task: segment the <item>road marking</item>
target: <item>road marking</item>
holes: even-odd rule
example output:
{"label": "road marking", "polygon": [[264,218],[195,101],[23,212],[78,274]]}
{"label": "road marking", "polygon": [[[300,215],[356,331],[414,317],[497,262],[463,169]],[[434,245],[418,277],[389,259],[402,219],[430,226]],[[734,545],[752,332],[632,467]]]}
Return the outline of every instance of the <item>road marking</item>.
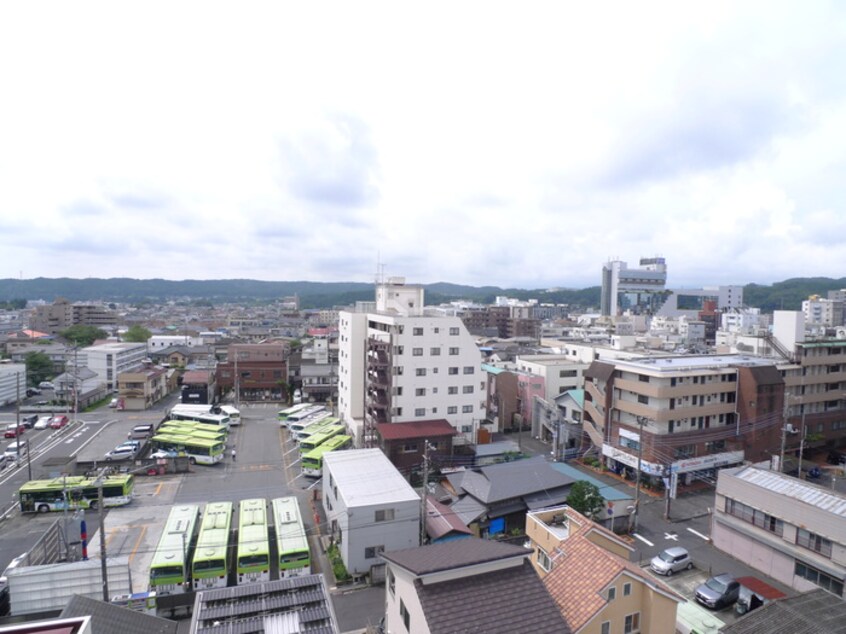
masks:
{"label": "road marking", "polygon": [[151,495],[155,496],[159,495],[160,492],[163,486],[163,483],[159,482],[157,486],[155,492]]}
{"label": "road marking", "polygon": [[132,551],[129,557],[129,562],[131,563],[142,541],[147,529],[147,525],[142,525],[140,534],[136,541],[136,543],[132,550]]}
{"label": "road marking", "polygon": [[637,539],[641,541],[651,547],[654,547],[654,544],[645,538],[640,535],[636,533],[631,534]]}
{"label": "road marking", "polygon": [[677,541],[678,539],[678,534],[676,533],[665,533],[665,539],[670,540]]}
{"label": "road marking", "polygon": [[710,537],[707,536],[693,529],[688,527],[687,530],[697,536],[706,541],[710,541]]}

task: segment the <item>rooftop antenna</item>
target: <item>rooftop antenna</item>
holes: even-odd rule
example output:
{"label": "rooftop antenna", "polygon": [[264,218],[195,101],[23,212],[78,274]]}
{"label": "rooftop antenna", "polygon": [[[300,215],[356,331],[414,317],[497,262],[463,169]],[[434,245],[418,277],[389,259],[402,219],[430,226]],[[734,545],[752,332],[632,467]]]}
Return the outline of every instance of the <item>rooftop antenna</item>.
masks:
{"label": "rooftop antenna", "polygon": [[377,251],[377,261],[375,279],[375,285],[381,285],[384,281],[384,274],[385,264],[382,263],[381,260],[380,252]]}

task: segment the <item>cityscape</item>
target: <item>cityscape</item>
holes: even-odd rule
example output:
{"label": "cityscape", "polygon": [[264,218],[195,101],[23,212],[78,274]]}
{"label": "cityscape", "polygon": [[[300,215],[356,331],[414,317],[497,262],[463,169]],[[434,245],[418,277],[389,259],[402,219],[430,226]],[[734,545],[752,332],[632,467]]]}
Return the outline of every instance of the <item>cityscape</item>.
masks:
{"label": "cityscape", "polygon": [[[743,286],[669,287],[671,263],[661,257],[643,257],[634,265],[611,259],[599,267],[597,305],[585,307],[498,296],[488,305],[471,299],[428,304],[424,287],[397,276],[376,278],[369,301],[304,310],[297,295],[251,305],[183,300],[136,303],[36,299],[7,302],[0,315],[4,359],[0,365],[0,416],[6,437],[0,485],[12,502],[4,511],[2,605],[9,618],[48,623],[85,616],[106,625],[132,614],[138,626],[174,632],[267,631],[277,622],[293,632],[447,632],[473,628],[494,631],[617,632],[764,632],[791,613],[792,632],[813,631],[824,609],[837,632],[843,615],[842,513],[846,505],[846,288],[808,296],[799,309],[766,311],[746,305]],[[463,605],[488,594],[497,603],[470,615]]]}

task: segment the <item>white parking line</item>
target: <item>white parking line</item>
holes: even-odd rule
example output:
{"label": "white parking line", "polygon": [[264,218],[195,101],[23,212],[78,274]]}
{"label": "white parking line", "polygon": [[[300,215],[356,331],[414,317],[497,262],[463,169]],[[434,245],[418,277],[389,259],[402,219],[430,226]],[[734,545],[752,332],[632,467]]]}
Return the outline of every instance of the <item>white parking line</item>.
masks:
{"label": "white parking line", "polygon": [[710,537],[707,536],[693,529],[688,527],[687,530],[697,536],[706,541],[710,541]]}
{"label": "white parking line", "polygon": [[654,544],[645,538],[640,535],[636,533],[631,534],[637,539],[641,541],[651,547],[655,546],[654,545]]}

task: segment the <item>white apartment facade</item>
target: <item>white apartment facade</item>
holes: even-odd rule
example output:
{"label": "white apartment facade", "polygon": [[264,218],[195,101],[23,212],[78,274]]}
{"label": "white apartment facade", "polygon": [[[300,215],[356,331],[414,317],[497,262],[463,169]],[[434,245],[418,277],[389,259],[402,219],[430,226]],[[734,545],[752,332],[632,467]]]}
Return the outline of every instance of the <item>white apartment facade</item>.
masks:
{"label": "white apartment facade", "polygon": [[26,368],[25,364],[8,363],[0,364],[0,405],[4,405],[16,402],[19,398],[23,399],[26,395]]}
{"label": "white apartment facade", "polygon": [[406,285],[400,277],[377,286],[375,313],[341,311],[339,321],[339,344],[338,412],[353,434],[357,446],[370,446],[376,424],[437,419],[446,419],[459,433],[458,442],[470,442],[475,424],[484,417],[485,378],[481,370],[481,355],[472,337],[458,316],[431,316],[423,310],[423,287]]}
{"label": "white apartment facade", "polygon": [[118,386],[118,375],[124,372],[130,372],[139,369],[147,355],[146,343],[114,342],[86,347],[78,352],[77,363],[80,367],[87,367],[98,375],[101,380],[106,383],[107,390],[116,390]]}
{"label": "white apartment facade", "polygon": [[545,400],[551,401],[561,394],[570,390],[583,388],[584,382],[583,373],[590,364],[575,361],[572,356],[564,354],[553,355],[549,354],[525,355],[516,357],[515,363],[519,371],[534,375],[543,377],[545,385]]}

